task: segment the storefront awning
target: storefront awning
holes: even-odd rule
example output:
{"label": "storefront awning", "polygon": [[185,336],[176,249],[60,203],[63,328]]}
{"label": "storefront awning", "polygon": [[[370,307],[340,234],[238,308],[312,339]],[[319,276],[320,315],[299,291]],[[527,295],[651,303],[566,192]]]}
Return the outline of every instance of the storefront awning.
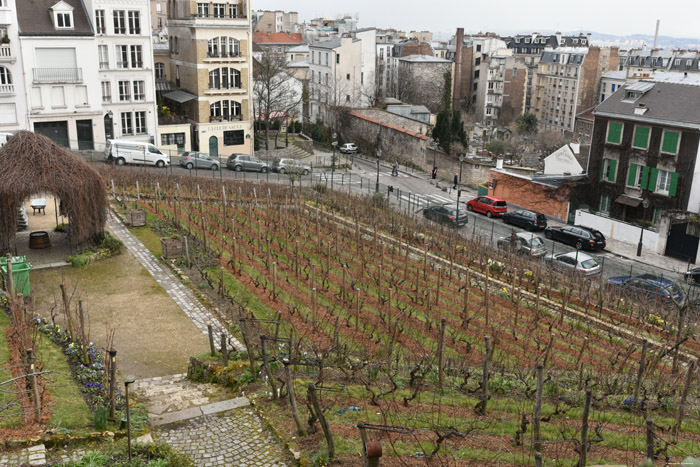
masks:
{"label": "storefront awning", "polygon": [[632,207],[637,207],[642,203],[642,199],[632,197],[625,195],[621,195],[616,198],[615,203],[621,204]]}
{"label": "storefront awning", "polygon": [[179,91],[174,91],[163,95],[163,97],[176,102],[180,103],[184,103],[193,100],[197,99],[197,96],[184,91],[178,90]]}
{"label": "storefront awning", "polygon": [[155,84],[155,88],[157,92],[171,91],[176,90],[176,88],[174,84],[170,81],[161,79],[156,79]]}

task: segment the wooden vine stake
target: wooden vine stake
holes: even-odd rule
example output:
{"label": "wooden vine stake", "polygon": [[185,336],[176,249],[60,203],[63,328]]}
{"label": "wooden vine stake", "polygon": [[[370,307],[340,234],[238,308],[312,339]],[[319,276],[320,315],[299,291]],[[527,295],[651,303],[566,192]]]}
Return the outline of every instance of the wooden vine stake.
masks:
{"label": "wooden vine stake", "polygon": [[273,400],[277,400],[278,395],[273,375],[271,371],[267,356],[266,345],[266,337],[261,335],[260,337],[261,345],[261,350],[263,361],[264,368],[268,379],[271,390]]}
{"label": "wooden vine stake", "polygon": [[489,397],[488,389],[489,373],[489,362],[492,354],[491,339],[488,335],[484,337],[485,341],[485,353],[482,371],[482,380],[481,382],[482,388],[480,400],[475,408],[477,413],[482,416],[486,415],[487,408],[487,404]]}
{"label": "wooden vine stake", "polygon": [[359,329],[360,313],[361,308],[360,293],[360,287],[356,288],[356,312],[355,329],[357,330]]}
{"label": "wooden vine stake", "polygon": [[442,317],[439,337],[438,350],[438,369],[439,387],[442,392],[444,379],[444,343],[446,324],[446,319]]}
{"label": "wooden vine stake", "polygon": [[542,441],[540,431],[540,424],[542,403],[543,383],[543,367],[542,363],[537,363],[536,370],[536,378],[537,382],[536,397],[533,415],[533,431],[535,455],[535,463],[536,467],[542,467]]}
{"label": "wooden vine stake", "polygon": [[639,367],[635,384],[635,388],[633,398],[633,405],[635,406],[638,404],[639,392],[642,380],[646,365],[646,358],[648,343],[647,339],[643,339],[642,344],[642,350],[641,354]]}
{"label": "wooden vine stake", "polygon": [[679,406],[678,405],[677,419],[673,429],[673,438],[675,444],[678,440],[678,434],[681,429],[681,425],[683,420],[687,398],[690,387],[695,370],[697,362],[696,360],[693,360],[689,363],[685,383],[683,389]]}
{"label": "wooden vine stake", "polygon": [[273,296],[273,300],[276,301],[277,297],[277,263],[275,262],[274,261],[272,265],[273,269],[273,292],[272,290]]}
{"label": "wooden vine stake", "polygon": [[586,389],[585,403],[582,418],[581,438],[580,453],[579,467],[585,467],[587,462],[588,440],[588,422],[592,398],[592,392],[590,388]]}
{"label": "wooden vine stake", "polygon": [[[297,431],[299,436],[305,436],[305,431],[299,417],[295,394],[293,385],[293,381],[290,368],[290,363],[289,359],[284,358],[283,362],[288,395],[292,412],[293,418],[297,427]],[[292,340],[290,339],[290,349],[294,347],[292,345]]]}

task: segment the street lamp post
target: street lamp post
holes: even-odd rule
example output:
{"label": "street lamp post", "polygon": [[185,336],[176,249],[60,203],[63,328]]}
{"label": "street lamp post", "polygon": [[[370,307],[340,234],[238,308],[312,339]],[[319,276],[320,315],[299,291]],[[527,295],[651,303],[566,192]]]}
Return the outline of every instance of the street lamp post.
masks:
{"label": "street lamp post", "polygon": [[332,173],[331,184],[331,189],[333,189],[334,185],[334,175],[336,156],[336,150],[338,142],[337,141],[337,133],[334,132],[332,135],[332,139],[333,139],[332,143],[333,147],[332,164],[331,169]]}
{"label": "street lamp post", "polygon": [[380,160],[382,152],[381,148],[378,148],[376,152],[377,158],[376,164],[377,168],[376,177],[376,183],[375,190],[378,194],[379,190],[379,172]]}
{"label": "street lamp post", "polygon": [[459,204],[461,193],[461,183],[462,169],[462,165],[464,158],[464,154],[460,154],[459,157],[460,166],[459,177],[459,186],[457,192],[457,202],[456,209],[457,219],[456,221],[458,224],[459,220]]}
{"label": "street lamp post", "polygon": [[[643,223],[640,227],[640,237],[637,249],[637,257],[641,256],[642,249],[643,245],[643,239],[644,227]],[[643,215],[643,222],[646,218],[646,211],[650,204],[649,198],[645,198],[642,202],[643,210],[644,208]]]}

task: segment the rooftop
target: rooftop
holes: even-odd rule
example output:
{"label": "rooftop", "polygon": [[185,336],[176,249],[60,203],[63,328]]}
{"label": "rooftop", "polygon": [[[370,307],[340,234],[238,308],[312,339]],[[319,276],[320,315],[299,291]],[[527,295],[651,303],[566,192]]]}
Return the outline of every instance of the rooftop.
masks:
{"label": "rooftop", "polygon": [[81,0],[63,0],[63,2],[72,8],[74,28],[56,29],[54,25],[51,13],[49,9],[58,3],[60,0],[22,0],[16,2],[17,16],[19,27],[19,36],[93,36],[94,34]]}
{"label": "rooftop", "polygon": [[411,56],[402,57],[398,60],[403,61],[417,63],[452,63],[451,61],[446,59],[440,58],[430,55],[409,55]]}
{"label": "rooftop", "polygon": [[605,73],[604,73],[602,77],[605,78],[613,79],[626,80],[626,71],[624,71],[613,70]]}
{"label": "rooftop", "polygon": [[260,44],[302,44],[302,33],[291,33],[283,32],[277,33],[259,32],[255,32],[253,36],[253,42]]}
{"label": "rooftop", "polygon": [[309,46],[307,45],[301,45],[293,47],[287,49],[287,52],[292,53],[308,53],[309,51]]}

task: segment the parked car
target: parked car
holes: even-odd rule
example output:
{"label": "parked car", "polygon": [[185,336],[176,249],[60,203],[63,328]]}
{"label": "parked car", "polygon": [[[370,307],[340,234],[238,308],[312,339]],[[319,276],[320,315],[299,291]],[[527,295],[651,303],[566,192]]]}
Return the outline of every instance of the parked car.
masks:
{"label": "parked car", "polygon": [[127,140],[108,140],[104,158],[109,162],[113,162],[117,165],[134,164],[154,165],[160,168],[169,166],[169,157],[152,144]]}
{"label": "parked car", "polygon": [[264,173],[268,172],[269,168],[268,164],[256,157],[251,155],[233,154],[227,160],[226,166],[230,169],[236,171],[251,171]]}
{"label": "parked car", "polygon": [[546,229],[544,233],[546,238],[562,242],[573,246],[578,249],[601,250],[606,247],[606,240],[602,233],[597,230],[588,227],[575,225],[573,226],[568,225],[560,227],[550,227]]}
{"label": "parked car", "polygon": [[431,205],[423,209],[423,214],[425,218],[436,222],[450,225],[454,227],[462,227],[468,223],[468,219],[466,211],[460,209],[457,213],[457,208],[454,204],[448,205],[443,205],[437,204],[435,205]]}
{"label": "parked car", "polygon": [[547,220],[545,215],[543,214],[527,210],[518,210],[510,212],[504,213],[502,217],[504,223],[518,226],[530,231],[544,230],[547,226]]}
{"label": "parked car", "polygon": [[209,169],[214,171],[219,170],[219,161],[210,157],[209,155],[199,152],[184,152],[180,158],[180,166],[190,169],[196,168],[199,169]]}
{"label": "parked car", "polygon": [[298,160],[286,158],[282,158],[273,162],[272,170],[275,172],[278,172],[282,174],[289,173],[294,173],[299,174],[306,175],[312,171],[310,167],[303,164]]}
{"label": "parked car", "polygon": [[661,300],[663,303],[670,304],[674,303],[679,306],[685,305],[686,301],[686,294],[680,286],[671,280],[651,274],[643,274],[635,276],[622,276],[612,277],[607,280],[607,283],[641,295],[645,295],[653,299]]}
{"label": "parked car", "polygon": [[700,267],[696,267],[684,273],[684,278],[687,283],[694,285],[700,285]]}
{"label": "parked car", "polygon": [[484,214],[486,214],[488,218],[501,216],[507,212],[507,205],[504,200],[491,196],[482,196],[475,198],[466,203],[468,210]]}
{"label": "parked car", "polygon": [[356,144],[352,143],[346,143],[339,147],[339,151],[342,153],[347,154],[356,153],[358,148],[357,148]]}
{"label": "parked car", "polygon": [[566,253],[550,254],[546,256],[545,260],[551,262],[553,268],[564,271],[572,272],[576,272],[582,275],[587,276],[599,274],[602,272],[602,268],[598,262],[592,257],[585,253],[573,251]]}
{"label": "parked car", "polygon": [[500,237],[497,241],[497,246],[501,249],[512,249],[515,253],[538,258],[544,256],[547,252],[543,239],[539,236],[530,233],[514,232],[511,236]]}

